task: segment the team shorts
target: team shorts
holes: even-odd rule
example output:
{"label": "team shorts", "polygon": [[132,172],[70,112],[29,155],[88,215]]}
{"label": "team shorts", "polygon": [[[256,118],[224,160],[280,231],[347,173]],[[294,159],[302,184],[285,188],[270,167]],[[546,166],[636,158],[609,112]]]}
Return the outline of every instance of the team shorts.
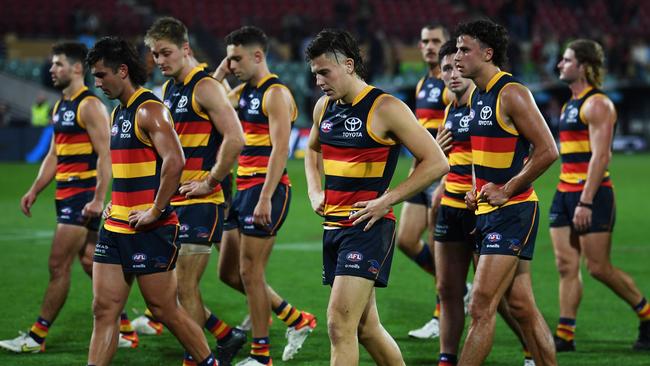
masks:
{"label": "team shorts", "polygon": [[431,207],[432,203],[432,199],[433,193],[438,186],[440,182],[438,179],[422,191],[412,196],[405,200],[405,201],[413,204],[424,205],[427,207]]}
{"label": "team shorts", "polygon": [[101,217],[90,218],[82,216],[82,211],[85,205],[94,198],[94,191],[85,191],[61,200],[55,200],[56,211],[57,215],[57,223],[73,225],[86,227],[89,230],[94,231],[98,231],[100,225]]}
{"label": "team shorts", "polygon": [[[587,231],[579,232],[582,234],[601,232],[612,232],[614,227],[616,215],[614,193],[612,187],[608,187],[600,186],[594,197],[592,211],[591,226]],[[550,227],[559,227],[570,226],[573,230],[573,216],[582,192],[564,192],[556,191],[551,207],[549,217],[549,221]]]}
{"label": "team shorts", "polygon": [[476,228],[476,216],[473,211],[444,205],[441,205],[437,215],[434,236],[435,240],[441,242],[464,242],[475,243],[474,236],[471,232]]}
{"label": "team shorts", "polygon": [[366,278],[375,282],[375,287],[387,287],[394,249],[395,221],[383,218],[373,225],[369,230],[364,232],[365,222],[355,226],[329,230],[324,230],[323,239],[323,276],[322,281],[324,285],[333,285],[335,277],[343,275]]}
{"label": "team shorts", "polygon": [[148,231],[125,234],[109,231],[103,228],[100,230],[98,242],[96,246],[93,260],[98,263],[115,264],[121,265],[124,273],[147,274],[174,270],[180,246],[178,239],[178,233],[179,229],[177,225],[164,225]]}
{"label": "team shorts", "polygon": [[258,225],[253,222],[253,213],[259,199],[263,185],[261,184],[243,190],[237,191],[232,206],[229,211],[229,220],[234,221],[242,234],[258,237],[264,237],[275,236],[282,225],[287,216],[291,198],[291,187],[285,184],[279,183],[271,198],[271,224],[267,226],[262,226]]}
{"label": "team shorts", "polygon": [[484,214],[476,215],[476,252],[480,255],[492,255],[496,254],[517,256],[521,259],[528,260],[532,260],[539,221],[538,202],[524,202],[502,207],[494,211]]}
{"label": "team shorts", "polygon": [[200,204],[182,205],[174,206],[174,211],[177,213],[180,224],[179,235],[178,239],[182,243],[204,244],[209,246],[213,243],[217,243],[221,241],[223,226],[223,205],[210,203],[198,203]]}

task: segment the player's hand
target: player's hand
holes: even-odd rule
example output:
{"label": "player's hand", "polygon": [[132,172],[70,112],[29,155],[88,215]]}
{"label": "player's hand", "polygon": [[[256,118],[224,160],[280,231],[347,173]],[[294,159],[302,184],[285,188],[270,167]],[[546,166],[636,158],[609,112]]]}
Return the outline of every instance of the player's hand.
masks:
{"label": "player's hand", "polygon": [[587,207],[581,206],[577,206],[574,213],[573,222],[574,226],[578,232],[586,232],[591,227],[592,213],[592,209]]}
{"label": "player's hand", "polygon": [[220,82],[227,76],[231,74],[230,66],[230,62],[228,58],[226,56],[221,62],[213,74],[213,78]]}
{"label": "player's hand", "polygon": [[91,218],[99,217],[102,213],[103,209],[103,201],[92,200],[85,205],[81,212],[82,216],[86,217]]}
{"label": "player's hand", "polygon": [[453,138],[451,131],[449,129],[445,128],[443,124],[441,124],[438,129],[436,137],[436,141],[447,157],[451,151]]}
{"label": "player's hand", "polygon": [[500,206],[504,204],[508,201],[509,197],[503,189],[491,182],[484,185],[479,193],[477,197],[477,202],[485,202],[491,205],[496,207]]}
{"label": "player's hand", "polygon": [[30,210],[32,206],[35,202],[37,198],[37,194],[35,193],[31,190],[29,190],[21,199],[21,210],[25,216],[30,217],[31,217],[31,212]]}
{"label": "player's hand", "polygon": [[476,193],[475,189],[471,189],[473,190],[467,191],[465,197],[465,201],[466,205],[469,210],[474,211],[477,209],[477,200]]}
{"label": "player's hand", "polygon": [[373,200],[354,203],[352,207],[361,209],[350,216],[350,219],[354,219],[353,225],[358,225],[364,221],[369,220],[364,228],[364,231],[368,231],[373,226],[375,222],[379,220],[387,214],[390,211],[391,205],[384,201],[383,196]]}
{"label": "player's hand", "polygon": [[309,197],[312,209],[320,216],[324,216],[324,193],[321,189],[321,191],[309,194]]}
{"label": "player's hand", "polygon": [[155,222],[161,215],[160,211],[152,207],[147,210],[136,210],[130,211],[128,217],[129,225],[137,229],[143,228],[144,227]]}
{"label": "player's hand", "polygon": [[254,224],[265,227],[270,226],[272,222],[271,219],[271,212],[272,206],[270,198],[267,199],[260,197],[256,206],[253,213],[253,220]]}
{"label": "player's hand", "polygon": [[213,192],[215,187],[211,187],[207,179],[199,181],[194,180],[183,183],[179,188],[179,193],[183,195],[187,198],[191,198],[195,197],[204,196]]}
{"label": "player's hand", "polygon": [[112,205],[112,201],[109,201],[102,213],[102,218],[106,220],[107,219],[110,217],[111,213]]}

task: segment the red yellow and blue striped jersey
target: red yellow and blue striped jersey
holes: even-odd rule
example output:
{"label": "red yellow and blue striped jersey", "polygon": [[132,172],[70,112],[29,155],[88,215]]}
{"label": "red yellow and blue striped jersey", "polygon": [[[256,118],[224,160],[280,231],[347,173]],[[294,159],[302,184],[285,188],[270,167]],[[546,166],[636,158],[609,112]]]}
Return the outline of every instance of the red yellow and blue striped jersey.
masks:
{"label": "red yellow and blue striped jersey", "polygon": [[[559,191],[566,192],[575,192],[582,191],[586,182],[589,163],[592,156],[589,135],[589,126],[585,119],[581,109],[587,99],[595,95],[605,95],[601,90],[590,87],[582,92],[577,98],[569,100],[564,106],[561,113],[559,127],[561,166],[560,181],[557,187]],[[606,186],[611,187],[610,172],[606,170],[600,186]]]}
{"label": "red yellow and blue striped jersey", "polygon": [[[340,101],[334,103],[327,97],[319,123],[319,133],[325,178],[324,209],[325,221],[323,226],[336,227],[349,227],[354,222],[348,217],[359,209],[351,207],[355,202],[371,200],[381,196],[388,189],[399,157],[400,145],[391,140],[383,139],[373,134],[371,128],[373,111],[382,97],[387,95],[383,91],[368,85],[354,100],[351,104],[345,104]],[[395,221],[392,209],[384,217]]]}
{"label": "red yellow and blue striped jersey", "polygon": [[82,102],[88,98],[95,98],[97,97],[84,86],[69,99],[62,98],[55,104],[52,115],[54,126],[54,140],[57,162],[55,179],[56,183],[56,199],[61,200],[82,192],[94,191],[96,186],[96,170],[97,156],[85,126],[85,122],[81,120],[79,108]]}
{"label": "red yellow and blue striped jersey", "polygon": [[[179,137],[185,157],[185,164],[180,181],[181,184],[192,180],[204,180],[209,174],[216,161],[219,148],[224,137],[218,132],[210,118],[196,102],[194,91],[197,84],[202,80],[211,76],[198,66],[188,74],[183,82],[176,84],[169,80],[163,86],[163,96],[164,104],[170,109],[176,131]],[[224,196],[221,185],[218,184],[211,193],[201,197],[188,199],[177,192],[171,199],[171,205],[175,206],[202,203],[210,203],[219,204],[224,202]]]}
{"label": "red yellow and blue striped jersey", "polygon": [[424,127],[435,137],[437,133],[437,130],[444,120],[445,107],[450,103],[446,97],[444,81],[436,77],[427,76],[420,79],[416,87],[415,100],[415,113],[421,125]]}
{"label": "red yellow and blue striped jersey", "polygon": [[[135,228],[131,227],[128,222],[129,212],[133,210],[146,210],[152,207],[160,185],[162,160],[149,140],[138,127],[137,113],[139,108],[146,103],[163,103],[150,91],[140,87],[132,96],[125,106],[119,105],[113,110],[112,117],[111,140],[110,144],[112,161],[113,183],[111,197],[112,205],[109,217],[105,220],[104,229],[118,233],[131,234],[136,232]],[[163,225],[178,224],[176,213],[168,206],[158,220],[145,230],[149,230]]]}
{"label": "red yellow and blue striped jersey", "polygon": [[472,152],[469,132],[470,114],[470,108],[467,104],[460,106],[453,102],[447,106],[445,113],[445,127],[452,133],[452,145],[449,155],[449,160],[450,170],[446,177],[441,204],[446,206],[463,209],[467,209],[464,199],[467,192],[471,191],[472,187]]}
{"label": "red yellow and blue striped jersey", "polygon": [[[470,98],[471,112],[470,129],[472,157],[476,180],[476,189],[479,193],[483,186],[490,182],[498,186],[502,186],[521,171],[528,156],[530,147],[530,143],[520,135],[515,127],[506,125],[499,116],[498,112],[500,108],[500,93],[507,84],[520,84],[511,74],[504,72],[499,72],[492,77],[485,90],[475,89]],[[537,195],[530,184],[519,192],[515,192],[503,206],[529,201],[537,201]],[[476,214],[484,214],[498,209],[498,207],[492,206],[486,202],[480,202]]]}
{"label": "red yellow and blue striped jersey", "polygon": [[[266,176],[267,168],[273,145],[270,134],[268,117],[264,102],[265,95],[271,88],[280,87],[288,89],[275,74],[269,74],[254,86],[247,83],[239,93],[238,112],[239,118],[242,125],[245,139],[245,146],[238,160],[237,179],[236,178],[237,190],[243,190],[264,183]],[[280,183],[289,185],[290,181],[285,168]],[[296,120],[298,111],[292,96],[293,112],[291,118],[292,122]]]}

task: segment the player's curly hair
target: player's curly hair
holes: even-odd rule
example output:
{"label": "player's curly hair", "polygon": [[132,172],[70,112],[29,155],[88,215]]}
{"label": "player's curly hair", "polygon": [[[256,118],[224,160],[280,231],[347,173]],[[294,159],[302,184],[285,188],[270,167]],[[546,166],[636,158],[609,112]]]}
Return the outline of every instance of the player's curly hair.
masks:
{"label": "player's curly hair", "polygon": [[86,64],[91,67],[101,60],[105,66],[111,68],[115,73],[121,65],[126,65],[128,69],[128,73],[131,81],[134,85],[141,86],[146,82],[147,78],[146,70],[142,59],[131,44],[121,38],[113,36],[108,36],[100,39],[89,52],[86,58]]}
{"label": "player's curly hair", "polygon": [[504,67],[507,62],[507,50],[509,39],[507,31],[504,27],[490,20],[484,19],[480,19],[459,24],[454,33],[456,38],[462,35],[466,35],[478,40],[482,48],[493,48],[492,63],[498,67]]}
{"label": "player's curly hair", "polygon": [[576,59],[579,64],[583,64],[585,67],[585,77],[590,85],[600,88],[603,82],[605,70],[604,69],[604,53],[601,45],[593,40],[585,39],[578,39],[569,43],[567,47],[568,48],[574,51]]}
{"label": "player's curly hair", "polygon": [[366,70],[358,43],[350,33],[344,30],[334,29],[324,29],[316,35],[308,45],[305,52],[306,59],[308,62],[324,54],[332,54],[338,62],[337,54],[354,60],[354,70],[357,75],[363,79],[366,77]]}

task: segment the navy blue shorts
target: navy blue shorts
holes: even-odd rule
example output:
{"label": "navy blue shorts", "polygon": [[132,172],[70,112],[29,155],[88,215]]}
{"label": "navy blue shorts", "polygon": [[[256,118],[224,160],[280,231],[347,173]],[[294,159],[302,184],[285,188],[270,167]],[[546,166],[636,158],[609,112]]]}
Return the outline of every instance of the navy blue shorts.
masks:
{"label": "navy blue shorts", "polygon": [[174,211],[177,213],[180,224],[179,235],[179,241],[183,243],[204,244],[209,246],[213,243],[217,243],[221,241],[223,227],[223,205],[219,205],[210,203],[198,203],[200,204],[182,205],[174,206]]}
{"label": "navy blue shorts", "polygon": [[477,230],[476,241],[476,250],[479,255],[491,255],[495,254],[516,256],[525,260],[532,260],[533,256],[536,236],[538,228],[539,218],[538,202],[523,202],[499,208],[500,209],[484,214],[476,215],[476,226]]}
{"label": "navy blue shorts", "polygon": [[473,211],[444,205],[441,205],[437,213],[434,237],[436,241],[443,242],[464,242],[475,243],[474,235],[470,233],[476,228],[476,216]]}
{"label": "navy blue shorts", "polygon": [[89,230],[94,231],[98,231],[101,221],[101,217],[90,218],[82,216],[82,211],[85,205],[94,198],[94,191],[88,191],[86,192],[82,192],[61,200],[55,200],[56,211],[57,215],[57,223],[73,225],[86,227]]}
{"label": "navy blue shorts", "polygon": [[413,204],[426,205],[426,207],[431,207],[433,193],[439,184],[440,182],[439,180],[434,182],[428,187],[405,200],[405,201]]}
{"label": "navy blue shorts", "polygon": [[395,221],[384,218],[376,222],[369,231],[364,232],[365,222],[355,226],[329,230],[324,230],[323,239],[323,276],[322,281],[324,285],[333,285],[336,276],[343,275],[367,278],[375,282],[375,287],[387,287],[394,249]]}
{"label": "navy blue shorts", "polygon": [[[598,188],[593,200],[592,217],[591,226],[587,231],[579,232],[579,234],[583,234],[599,232],[612,232],[614,227],[616,215],[614,193],[612,187],[604,187],[602,186]],[[549,221],[550,227],[561,227],[570,226],[573,230],[573,216],[582,192],[564,192],[556,191],[549,214]]]}
{"label": "navy blue shorts", "polygon": [[258,237],[264,237],[275,236],[282,225],[287,216],[291,198],[291,187],[285,184],[279,183],[271,198],[272,211],[271,214],[271,224],[265,227],[253,223],[253,213],[258,201],[263,185],[260,184],[244,190],[237,191],[231,208],[229,214],[229,219],[235,221],[237,226],[242,234]]}
{"label": "navy blue shorts", "polygon": [[174,269],[180,247],[177,236],[179,229],[177,225],[164,225],[149,231],[126,234],[112,232],[103,228],[100,230],[98,242],[95,249],[94,262],[121,265],[124,273],[146,274],[170,271]]}

